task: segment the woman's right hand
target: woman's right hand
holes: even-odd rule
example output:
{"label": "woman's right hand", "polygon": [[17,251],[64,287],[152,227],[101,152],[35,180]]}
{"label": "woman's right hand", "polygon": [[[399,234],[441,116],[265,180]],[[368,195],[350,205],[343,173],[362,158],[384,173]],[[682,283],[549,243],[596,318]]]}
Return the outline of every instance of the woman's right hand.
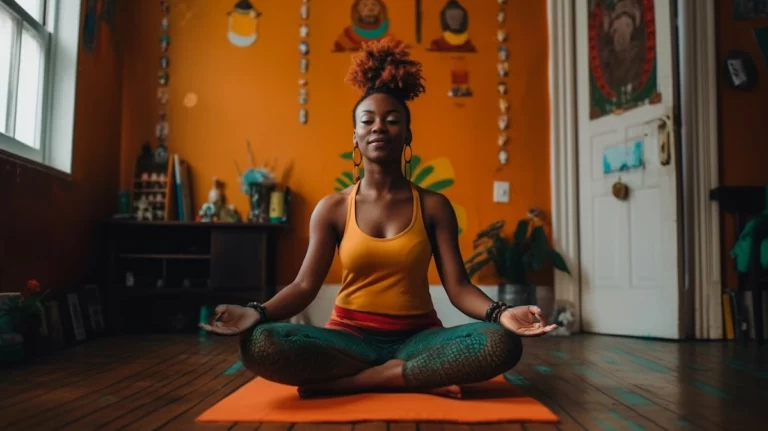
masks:
{"label": "woman's right hand", "polygon": [[260,314],[255,310],[251,308],[234,305],[223,304],[216,307],[214,316],[210,319],[209,324],[199,323],[199,327],[209,332],[220,335],[236,335],[241,333],[255,325],[260,320]]}

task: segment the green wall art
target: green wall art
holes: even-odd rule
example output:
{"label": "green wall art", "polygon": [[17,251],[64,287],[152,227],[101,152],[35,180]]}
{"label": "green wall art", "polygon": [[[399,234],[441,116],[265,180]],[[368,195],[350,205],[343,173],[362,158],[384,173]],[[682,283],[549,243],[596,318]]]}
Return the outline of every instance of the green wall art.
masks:
{"label": "green wall art", "polygon": [[[411,157],[411,167],[412,173],[411,178],[413,183],[425,189],[436,192],[443,192],[449,189],[454,185],[455,179],[453,167],[448,158],[438,158],[425,163],[421,163],[421,157],[415,154]],[[343,190],[354,184],[354,178],[351,170],[342,172],[335,180],[334,190],[338,192]],[[460,236],[466,228],[466,212],[463,207],[453,202],[451,202],[457,217]],[[348,161],[351,166],[353,159],[353,152],[345,152],[340,155],[341,159]],[[360,178],[364,178],[364,168],[360,167]]]}

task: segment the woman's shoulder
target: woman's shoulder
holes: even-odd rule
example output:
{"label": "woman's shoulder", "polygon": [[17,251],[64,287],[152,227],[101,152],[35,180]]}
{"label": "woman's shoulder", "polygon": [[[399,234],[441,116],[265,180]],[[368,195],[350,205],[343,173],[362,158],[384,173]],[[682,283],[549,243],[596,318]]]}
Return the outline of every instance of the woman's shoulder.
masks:
{"label": "woman's shoulder", "polygon": [[442,193],[426,189],[415,184],[416,189],[418,192],[425,214],[429,216],[435,216],[439,217],[442,215],[449,214],[454,210],[448,198]]}
{"label": "woman's shoulder", "polygon": [[346,215],[347,202],[351,193],[352,185],[346,189],[329,194],[320,199],[315,207],[314,212],[317,216],[333,219],[337,218],[340,215]]}

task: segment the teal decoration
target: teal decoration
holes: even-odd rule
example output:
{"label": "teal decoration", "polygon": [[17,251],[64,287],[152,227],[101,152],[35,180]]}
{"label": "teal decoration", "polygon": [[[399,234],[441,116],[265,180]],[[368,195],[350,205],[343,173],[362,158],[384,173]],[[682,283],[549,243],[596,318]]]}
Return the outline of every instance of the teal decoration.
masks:
{"label": "teal decoration", "polygon": [[641,168],[643,165],[643,142],[639,140],[633,142],[606,147],[603,151],[603,173],[606,175],[617,172],[623,172]]}
{"label": "teal decoration", "polygon": [[[761,216],[749,221],[745,226],[732,250],[730,254],[735,260],[736,268],[739,273],[745,273],[749,270],[751,254],[751,249],[753,234],[755,223],[765,220],[768,215],[768,205],[766,205]],[[760,246],[760,264],[763,269],[768,268],[768,240],[763,240]],[[768,200],[768,186],[765,191]]]}

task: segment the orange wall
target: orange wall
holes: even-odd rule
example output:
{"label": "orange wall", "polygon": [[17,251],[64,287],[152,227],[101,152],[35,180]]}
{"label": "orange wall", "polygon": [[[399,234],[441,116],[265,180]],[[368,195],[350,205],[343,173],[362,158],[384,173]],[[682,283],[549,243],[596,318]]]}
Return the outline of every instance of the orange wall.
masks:
{"label": "orange wall", "polygon": [[20,291],[27,279],[36,278],[41,282],[43,288],[68,289],[93,280],[94,271],[98,266],[97,238],[94,222],[109,216],[116,210],[117,195],[119,180],[116,173],[119,168],[120,86],[121,66],[109,29],[102,27],[96,50],[92,53],[79,52],[74,138],[73,170],[71,179],[19,162],[6,154],[0,154],[0,199],[3,209],[0,214],[0,291]]}
{"label": "orange wall", "polygon": [[[768,124],[765,120],[765,113],[768,106],[768,67],[756,42],[752,31],[754,27],[768,26],[768,19],[747,21],[737,21],[733,19],[733,0],[725,0],[717,3],[717,39],[718,65],[719,71],[729,50],[741,50],[750,54],[757,68],[758,74],[758,87],[752,92],[735,91],[729,88],[722,72],[718,74],[720,149],[720,183],[724,185],[748,185],[765,186],[768,182],[768,147],[765,142],[768,135]],[[736,239],[735,222],[732,217],[723,215],[721,220],[722,238],[723,271],[725,287],[736,287],[737,282],[733,259],[729,256]]]}
{"label": "orange wall", "polygon": [[[344,170],[351,170],[351,163],[340,159],[339,154],[352,148],[351,108],[359,95],[342,82],[350,64],[350,55],[330,52],[337,34],[348,24],[351,0],[310,2],[309,125],[299,126],[298,85],[299,2],[251,0],[262,13],[259,41],[245,49],[232,46],[226,38],[227,12],[237,1],[184,0],[172,2],[170,56],[169,147],[191,163],[195,207],[200,207],[215,175],[228,184],[227,198],[244,211],[247,198],[237,190],[237,176],[233,162],[248,165],[244,141],[251,140],[257,163],[277,161],[279,171],[292,164],[292,174],[287,183],[298,196],[291,210],[293,229],[280,244],[278,284],[290,283],[297,271],[306,248],[309,216],[318,199],[333,191],[335,178]],[[496,17],[497,1],[463,1],[470,18],[470,36],[480,52],[466,55],[474,98],[461,100],[463,107],[447,96],[453,54],[426,52],[425,47],[439,32],[438,14],[444,0],[423,0],[423,44],[415,45],[413,0],[388,0],[393,33],[413,46],[413,56],[424,64],[428,93],[412,105],[415,153],[425,161],[443,157],[450,159],[457,183],[444,194],[466,210],[467,228],[460,240],[463,253],[468,257],[474,233],[501,217],[514,222],[531,206],[550,209],[548,87],[548,53],[546,1],[509,0],[506,27],[509,33],[510,165],[497,171],[498,118]],[[152,137],[157,116],[156,89],[160,11],[154,2],[126,9],[130,39],[125,47],[121,160],[121,186],[128,187],[141,142]],[[511,183],[511,203],[492,203],[492,181],[505,180]],[[196,93],[199,103],[192,109],[182,103],[187,93]],[[340,267],[336,261],[327,282],[339,282]],[[429,280],[440,283],[434,269]]]}

